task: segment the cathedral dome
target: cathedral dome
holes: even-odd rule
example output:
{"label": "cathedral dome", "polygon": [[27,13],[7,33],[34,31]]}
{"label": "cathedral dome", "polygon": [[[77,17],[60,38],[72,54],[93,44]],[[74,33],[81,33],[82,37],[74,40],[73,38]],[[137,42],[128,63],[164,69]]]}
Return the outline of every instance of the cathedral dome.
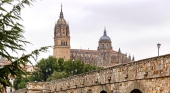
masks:
{"label": "cathedral dome", "polygon": [[110,37],[103,35],[100,39],[100,41],[111,41],[110,38]]}
{"label": "cathedral dome", "polygon": [[107,36],[106,31],[106,30],[105,28],[103,36],[99,39],[99,42],[103,41],[107,41],[111,42],[111,40],[109,36]]}

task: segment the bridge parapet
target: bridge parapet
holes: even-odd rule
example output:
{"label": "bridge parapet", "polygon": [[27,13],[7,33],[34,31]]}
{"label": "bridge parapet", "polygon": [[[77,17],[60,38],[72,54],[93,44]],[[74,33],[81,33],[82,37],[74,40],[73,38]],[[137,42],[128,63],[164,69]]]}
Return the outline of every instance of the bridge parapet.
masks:
{"label": "bridge parapet", "polygon": [[[72,90],[78,88],[82,88],[89,87],[101,85],[113,84],[111,88],[109,89],[114,90],[118,90],[121,88],[119,87],[126,88],[132,83],[122,83],[126,85],[115,85],[123,82],[128,82],[142,80],[147,80],[157,78],[169,77],[170,75],[170,54],[166,55],[161,56],[145,59],[133,62],[132,63],[122,64],[107,68],[99,70],[81,74],[80,75],[76,75],[66,78],[54,81],[49,82],[49,87],[47,83],[44,83],[40,86],[43,86],[43,88],[47,88],[52,91],[61,91]],[[34,87],[30,86],[35,84],[37,83],[29,83],[27,86],[27,88],[34,89]]]}

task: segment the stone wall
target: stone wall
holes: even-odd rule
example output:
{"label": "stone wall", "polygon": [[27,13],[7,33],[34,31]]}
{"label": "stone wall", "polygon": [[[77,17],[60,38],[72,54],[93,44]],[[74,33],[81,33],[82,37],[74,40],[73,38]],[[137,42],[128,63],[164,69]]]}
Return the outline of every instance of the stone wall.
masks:
{"label": "stone wall", "polygon": [[25,88],[23,89],[22,89],[11,92],[9,93],[27,93],[27,89]]}
{"label": "stone wall", "polygon": [[[134,89],[138,89],[143,93],[169,93],[170,87],[170,54],[161,56],[145,59],[130,63],[126,64],[123,64],[108,68],[100,70],[82,74],[54,81],[43,83],[43,85],[41,85],[39,89],[45,89],[45,90],[49,89],[49,91],[57,93],[62,93],[72,93],[70,92],[77,93],[88,93],[86,92],[90,91],[93,93],[100,93],[100,91],[104,90],[108,93],[129,93]],[[35,83],[29,83],[26,88],[34,89],[30,86],[37,86],[37,84]]]}

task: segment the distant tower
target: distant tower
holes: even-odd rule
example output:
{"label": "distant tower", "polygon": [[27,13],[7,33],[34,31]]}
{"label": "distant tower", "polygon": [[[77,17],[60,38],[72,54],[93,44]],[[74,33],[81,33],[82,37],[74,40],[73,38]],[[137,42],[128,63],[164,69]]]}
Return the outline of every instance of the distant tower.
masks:
{"label": "distant tower", "polygon": [[61,6],[61,10],[59,18],[56,24],[55,23],[54,32],[54,45],[53,52],[53,56],[57,58],[64,58],[64,60],[69,60],[70,58],[70,35],[69,26],[66,22],[63,15],[62,8],[62,4]]}
{"label": "distant tower", "polygon": [[101,65],[105,67],[109,66],[111,61],[111,57],[110,50],[112,50],[111,40],[109,36],[107,36],[106,28],[105,27],[103,36],[101,36],[101,39],[100,37],[98,44],[99,42],[98,48],[98,52],[99,50],[102,59],[101,64]]}

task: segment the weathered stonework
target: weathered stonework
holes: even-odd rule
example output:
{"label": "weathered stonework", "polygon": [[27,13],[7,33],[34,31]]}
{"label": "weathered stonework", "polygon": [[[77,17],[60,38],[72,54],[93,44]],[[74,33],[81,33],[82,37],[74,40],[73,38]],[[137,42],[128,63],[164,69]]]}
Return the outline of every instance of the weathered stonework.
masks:
{"label": "weathered stonework", "polygon": [[[20,89],[16,91],[10,92],[6,92],[9,93],[26,93],[27,91],[27,89],[25,87],[24,89]],[[35,93],[35,92],[34,91],[34,93]]]}
{"label": "weathered stonework", "polygon": [[99,93],[103,90],[107,93],[130,93],[132,90],[137,89],[141,91],[143,93],[170,93],[170,54],[161,56],[145,59],[130,63],[126,64],[123,64],[104,69],[87,73],[82,74],[54,81],[48,82],[28,83],[27,85],[28,93],[37,93],[32,90],[39,90],[43,92],[48,91],[51,93]]}

